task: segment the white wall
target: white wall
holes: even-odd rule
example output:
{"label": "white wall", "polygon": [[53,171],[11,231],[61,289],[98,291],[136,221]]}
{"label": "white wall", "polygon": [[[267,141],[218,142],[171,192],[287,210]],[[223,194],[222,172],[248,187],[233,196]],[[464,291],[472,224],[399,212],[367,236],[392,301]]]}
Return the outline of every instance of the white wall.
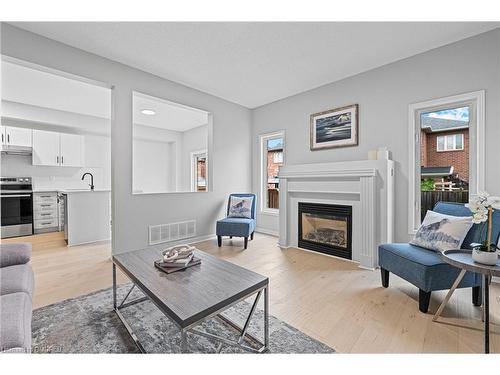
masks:
{"label": "white wall", "polygon": [[[114,105],[114,115],[111,132],[112,140],[112,197],[114,214],[113,223],[113,252],[118,253],[144,247],[148,245],[148,225],[192,219],[196,219],[198,235],[208,235],[214,233],[216,219],[222,217],[224,212],[224,204],[230,192],[250,190],[251,139],[251,113],[248,109],[221,99],[133,68],[112,61],[2,23],[2,50],[3,54],[114,85],[113,95]],[[132,91],[137,91],[150,95],[204,110],[213,114],[213,191],[206,193],[163,194],[153,195],[132,195]]]}
{"label": "white wall", "polygon": [[[407,212],[408,186],[408,104],[416,102],[478,90],[486,89],[486,189],[491,193],[500,194],[499,142],[500,138],[499,116],[500,110],[499,88],[500,84],[500,29],[493,31],[421,54],[303,93],[260,107],[253,111],[253,132],[252,136],[253,158],[253,190],[259,193],[259,152],[258,135],[285,128],[285,163],[292,164],[366,159],[368,150],[387,145],[396,163],[396,240],[405,242],[408,238]],[[355,103],[359,103],[359,146],[318,151],[309,151],[309,118],[310,114]],[[258,218],[258,227],[278,232],[278,217],[260,214]]]}
{"label": "white wall", "polygon": [[140,140],[134,140],[134,192],[139,193],[152,193],[169,191],[172,185],[170,182],[172,174],[170,159],[171,155],[171,143]]}

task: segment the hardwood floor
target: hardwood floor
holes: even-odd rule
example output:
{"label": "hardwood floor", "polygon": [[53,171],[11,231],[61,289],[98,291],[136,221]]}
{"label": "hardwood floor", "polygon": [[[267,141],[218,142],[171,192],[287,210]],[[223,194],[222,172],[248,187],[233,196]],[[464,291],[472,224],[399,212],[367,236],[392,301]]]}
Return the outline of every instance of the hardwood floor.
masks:
{"label": "hardwood floor", "polygon": [[[483,349],[483,333],[481,329],[480,310],[471,304],[471,289],[457,290],[442,314],[444,323],[432,323],[432,316],[446,292],[433,293],[429,314],[421,314],[418,309],[418,290],[407,282],[391,274],[390,285],[387,289],[381,287],[380,272],[360,269],[354,263],[297,249],[279,250],[276,237],[256,234],[255,239],[249,243],[248,250],[243,250],[242,239],[224,239],[222,248],[218,248],[215,239],[196,244],[200,249],[270,277],[270,310],[271,314],[343,353],[377,353],[381,352],[412,353],[481,353]],[[111,286],[110,243],[103,243],[67,248],[61,233],[50,233],[22,238],[33,243],[33,265],[36,285],[34,300],[35,308]],[[500,286],[494,283],[491,288],[491,321],[500,322]],[[493,327],[490,339],[492,352],[500,352],[500,336],[498,327]],[[119,273],[118,280],[123,283],[127,279]],[[16,239],[4,242],[16,242],[20,240]],[[467,324],[475,329],[464,328]]]}

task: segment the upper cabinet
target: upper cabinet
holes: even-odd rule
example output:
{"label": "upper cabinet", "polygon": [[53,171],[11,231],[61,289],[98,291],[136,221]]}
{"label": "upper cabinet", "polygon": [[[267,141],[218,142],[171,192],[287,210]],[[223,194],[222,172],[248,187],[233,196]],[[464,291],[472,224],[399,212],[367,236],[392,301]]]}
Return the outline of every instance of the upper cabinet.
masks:
{"label": "upper cabinet", "polygon": [[1,126],[1,137],[2,145],[11,146],[15,146],[32,147],[32,129],[21,128],[6,126]]}
{"label": "upper cabinet", "polygon": [[84,137],[80,135],[69,134],[37,130],[33,130],[33,165],[54,166],[83,167],[84,163]]}
{"label": "upper cabinet", "polygon": [[83,151],[83,136],[78,135],[61,133],[60,136],[60,148],[61,164],[62,166],[77,167],[83,167],[84,162]]}

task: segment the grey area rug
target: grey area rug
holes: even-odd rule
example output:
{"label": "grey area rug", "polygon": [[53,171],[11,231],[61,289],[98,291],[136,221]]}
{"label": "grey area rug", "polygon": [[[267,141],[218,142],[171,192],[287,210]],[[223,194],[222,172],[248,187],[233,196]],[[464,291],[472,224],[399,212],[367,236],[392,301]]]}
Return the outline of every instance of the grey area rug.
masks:
{"label": "grey area rug", "polygon": [[[37,309],[33,313],[32,329],[33,335],[33,353],[139,353],[136,346],[112,308],[112,288],[100,291]],[[164,316],[152,302],[146,301],[121,310],[127,321],[148,353],[180,353],[180,334],[178,329],[169,319]],[[333,349],[274,317],[270,315],[269,320],[270,345],[269,353],[334,353]],[[189,352],[198,353],[215,353],[220,343],[188,332],[187,337]],[[197,329],[232,339],[237,339],[237,332],[215,317],[199,325]],[[250,303],[243,301],[222,313],[242,327],[251,307]],[[263,310],[257,309],[247,332],[262,340]],[[221,353],[247,353],[243,349],[233,346],[223,345]],[[131,286],[125,285],[118,288],[118,302],[122,299]],[[128,300],[142,296],[141,292],[135,288]],[[249,340],[245,345],[252,345]]]}

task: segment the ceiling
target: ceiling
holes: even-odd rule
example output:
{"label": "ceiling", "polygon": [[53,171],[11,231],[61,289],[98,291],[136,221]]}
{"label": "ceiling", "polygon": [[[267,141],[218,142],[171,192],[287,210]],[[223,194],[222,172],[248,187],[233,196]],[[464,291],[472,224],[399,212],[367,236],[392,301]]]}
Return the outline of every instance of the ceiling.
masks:
{"label": "ceiling", "polygon": [[[204,111],[156,98],[141,93],[133,92],[133,110],[134,124],[144,125],[164,129],[183,132],[208,123],[208,113]],[[155,110],[155,115],[145,115],[140,111],[144,109]]]}
{"label": "ceiling", "polygon": [[79,22],[15,22],[13,25],[84,50],[88,51],[203,91],[249,108],[253,108],[341,79],[450,43],[499,27],[499,23],[472,22],[370,23],[334,22],[326,23],[294,22],[250,23],[205,23]]}
{"label": "ceiling", "polygon": [[1,69],[2,75],[1,87],[2,91],[2,101],[25,104],[33,106],[90,116],[109,119],[111,112],[111,90],[107,88],[64,77],[60,75],[6,61],[2,61]]}

